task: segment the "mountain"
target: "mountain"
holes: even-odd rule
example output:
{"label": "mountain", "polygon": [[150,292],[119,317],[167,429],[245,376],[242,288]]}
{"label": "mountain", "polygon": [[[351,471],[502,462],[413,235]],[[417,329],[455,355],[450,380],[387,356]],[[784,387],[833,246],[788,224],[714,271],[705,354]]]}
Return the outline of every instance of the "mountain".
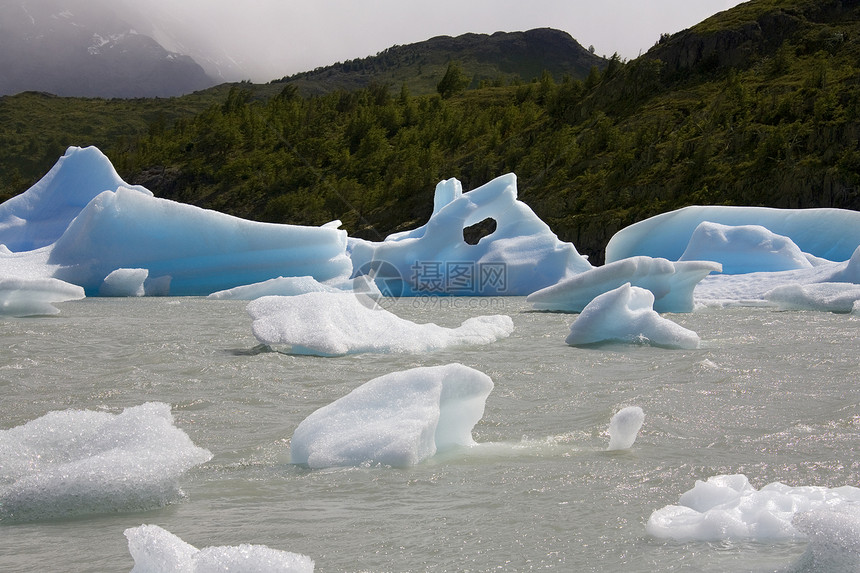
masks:
{"label": "mountain", "polygon": [[605,68],[609,60],[597,56],[584,48],[566,32],[549,28],[542,28],[521,32],[497,32],[491,35],[470,33],[454,37],[438,36],[422,42],[393,46],[374,56],[351,60],[282,78],[273,83],[286,83],[296,86],[302,94],[315,95],[341,89],[348,91],[365,87],[373,83],[398,87],[405,84],[413,95],[435,93],[437,84],[443,76],[449,63],[454,61],[459,63],[463,72],[471,81],[470,87],[478,87],[482,82],[503,85],[515,80],[527,82],[539,77],[546,70],[559,81],[566,75],[574,79],[585,79],[593,67]]}
{"label": "mountain", "polygon": [[41,91],[63,96],[100,97],[162,97],[175,96],[210,87],[215,83],[192,58],[165,49],[150,36],[140,33],[112,9],[110,4],[83,0],[14,0],[0,4],[0,96],[25,91]]}

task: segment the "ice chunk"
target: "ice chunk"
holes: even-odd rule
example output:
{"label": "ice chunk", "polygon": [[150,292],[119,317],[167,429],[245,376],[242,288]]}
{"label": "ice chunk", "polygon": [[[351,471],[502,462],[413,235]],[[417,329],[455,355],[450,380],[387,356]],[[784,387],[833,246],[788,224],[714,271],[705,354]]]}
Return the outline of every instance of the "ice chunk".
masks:
{"label": "ice chunk", "polygon": [[691,312],[694,307],[694,288],[708,273],[721,271],[720,263],[704,261],[671,262],[665,259],[637,256],[606,264],[573,276],[533,293],[526,298],[536,309],[569,312],[581,312],[589,302],[599,295],[627,283],[651,291],[654,296],[654,309],[658,312]]}
{"label": "ice chunk", "polygon": [[0,315],[17,316],[17,317],[43,315],[52,315],[60,312],[52,303],[81,299],[85,297],[84,289],[57,279],[47,278],[28,279],[24,278],[0,278]]}
{"label": "ice chunk", "polygon": [[152,196],[151,192],[143,187],[130,185],[121,179],[107,157],[95,147],[70,147],[45,176],[25,192],[0,204],[0,244],[4,244],[12,251],[29,251],[54,243],[63,233],[71,222],[92,199],[104,191],[113,191],[123,187],[145,196]]}
{"label": "ice chunk", "polygon": [[371,298],[369,302],[378,301],[384,297],[370,276],[362,275],[351,279],[335,281],[331,284],[322,283],[309,276],[301,277],[280,277],[249,285],[245,285],[213,293],[207,297],[211,299],[232,300],[252,300],[266,296],[292,296],[314,292],[362,294]]}
{"label": "ice chunk", "polygon": [[732,226],[760,225],[772,232],[789,238],[803,252],[832,261],[846,261],[860,244],[860,212],[850,210],[830,208],[808,209],[780,209],[759,207],[712,206],[691,206],[646,219],[623,229],[612,237],[606,247],[606,263],[638,255],[645,255],[677,260],[681,257],[695,230],[704,221]]}
{"label": "ice chunk", "polygon": [[860,245],[858,245],[851,257],[845,264],[837,266],[828,280],[834,282],[840,282],[860,284]]}
{"label": "ice chunk", "polygon": [[212,293],[207,298],[214,299],[241,300],[251,300],[265,296],[291,296],[313,292],[339,292],[338,288],[321,283],[310,276],[300,277],[279,277],[248,285],[244,285]]}
{"label": "ice chunk", "polygon": [[488,376],[474,369],[456,363],[434,367],[424,367],[388,374],[369,381],[338,400],[314,412],[299,424],[293,435],[291,443],[291,461],[315,468],[338,466],[368,466],[381,465],[399,467],[412,466],[432,456],[437,452],[454,447],[475,445],[470,431],[483,415],[486,399],[493,388],[493,382]]}
{"label": "ice chunk", "polygon": [[377,305],[368,297],[343,293],[312,292],[300,295],[283,297],[269,296],[256,299],[248,304],[247,311],[253,320],[252,331],[255,337],[264,344],[275,346],[284,345],[286,351],[296,354],[309,354],[329,356],[368,352],[391,353],[416,353],[432,351],[451,346],[487,344],[510,335],[513,330],[511,317],[503,315],[481,316],[468,319],[456,328],[446,328],[433,323],[419,324],[401,318]]}
{"label": "ice chunk", "polygon": [[153,279],[169,277],[169,295],[203,295],[280,276],[311,276],[321,281],[348,276],[352,267],[346,253],[346,232],[329,227],[304,227],[248,221],[224,214],[149,196],[121,187],[115,192],[104,192],[90,202],[53,246],[48,262],[58,266],[55,277],[84,287],[86,291],[95,294],[108,274],[118,268],[146,269]]}
{"label": "ice chunk", "polygon": [[708,222],[703,222],[696,228],[691,237],[686,249],[679,259],[683,261],[698,260],[716,261],[722,264],[722,272],[726,274],[739,274],[753,272],[773,272],[809,268],[813,266],[800,249],[790,238],[778,235],[759,225],[730,226]]}
{"label": "ice chunk", "polygon": [[[516,176],[509,173],[467,193],[461,193],[457,180],[442,181],[437,187],[434,213],[426,225],[415,230],[388,236],[385,241],[376,243],[354,239],[350,243],[354,275],[377,271],[376,280],[382,292],[405,296],[420,294],[483,295],[526,295],[576,273],[593,268],[571,243],[561,242],[545,223],[538,218],[528,206],[517,200]],[[463,229],[486,219],[494,219],[497,229],[474,245],[465,242]]]}
{"label": "ice chunk", "polygon": [[148,277],[148,269],[116,269],[109,274],[104,280],[99,289],[99,296],[132,297],[139,297],[146,295],[144,284]]}
{"label": "ice chunk", "polygon": [[847,572],[860,570],[860,506],[846,504],[830,509],[822,508],[796,514],[791,522],[795,528],[808,537],[809,541],[806,551],[792,567],[790,571],[822,571]]}
{"label": "ice chunk", "polygon": [[236,572],[271,573],[311,573],[314,569],[314,563],[311,558],[303,555],[269,548],[264,545],[214,546],[199,550],[177,536],[158,526],[145,524],[137,527],[125,529],[124,534],[128,541],[129,551],[135,563],[132,573],[213,573]]}
{"label": "ice chunk", "polygon": [[759,540],[779,540],[803,538],[803,533],[792,525],[794,516],[803,512],[821,509],[838,509],[860,501],[860,489],[848,486],[831,489],[813,486],[791,487],[778,482],[771,483],[758,490],[751,486],[745,475],[716,475],[705,481],[697,480],[693,488],[681,495],[678,505],[669,505],[653,512],[647,523],[646,530],[652,536],[671,539],[712,541],[750,539]]}
{"label": "ice chunk", "polygon": [[624,450],[632,447],[644,422],[644,412],[639,406],[629,406],[618,411],[610,420],[609,433],[611,439],[607,450]]}
{"label": "ice chunk", "polygon": [[178,483],[179,477],[189,469],[210,459],[211,453],[195,446],[184,432],[174,426],[169,405],[161,403],[147,403],[140,406],[127,408],[120,414],[83,410],[54,411],[21,426],[0,432],[0,520],[38,520],[92,513],[144,510],[162,506],[182,497]]}
{"label": "ice chunk", "polygon": [[653,308],[654,295],[648,290],[627,284],[600,295],[587,305],[573,323],[566,341],[568,345],[578,346],[607,341],[650,344],[656,346],[687,349],[698,348],[700,338],[696,333],[660,316]]}

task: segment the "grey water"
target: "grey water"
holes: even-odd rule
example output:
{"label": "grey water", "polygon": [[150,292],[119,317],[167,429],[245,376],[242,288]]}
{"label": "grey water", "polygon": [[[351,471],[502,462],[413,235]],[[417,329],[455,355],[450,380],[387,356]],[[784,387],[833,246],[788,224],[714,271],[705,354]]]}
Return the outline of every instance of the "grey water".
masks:
{"label": "grey water", "polygon": [[[57,317],[0,319],[0,431],[18,426],[54,410],[90,409],[114,412],[152,400],[171,404],[176,425],[215,457],[182,476],[183,501],[159,509],[29,523],[0,524],[0,571],[129,572],[133,565],[123,530],[143,524],[156,524],[195,546],[258,544],[311,556],[318,572],[365,571],[780,571],[799,559],[806,547],[805,542],[680,542],[649,538],[644,529],[651,512],[674,502],[698,480],[719,474],[744,473],[756,488],[777,480],[790,485],[860,486],[860,358],[857,335],[860,316],[753,308],[706,309],[668,317],[702,336],[701,348],[693,351],[622,345],[575,348],[563,344],[575,315],[532,312],[522,298],[400,299],[389,309],[408,320],[454,326],[472,315],[509,314],[516,324],[512,336],[493,344],[418,355],[356,355],[333,358],[288,355],[263,349],[252,335],[244,302],[185,298],[91,299],[61,304]],[[311,470],[288,463],[291,432],[307,415],[373,378],[390,372],[457,361],[487,373],[496,384],[473,435],[479,446],[442,454],[407,470],[380,467]],[[642,407],[647,418],[635,444],[630,451],[607,452],[609,418],[629,404]]]}

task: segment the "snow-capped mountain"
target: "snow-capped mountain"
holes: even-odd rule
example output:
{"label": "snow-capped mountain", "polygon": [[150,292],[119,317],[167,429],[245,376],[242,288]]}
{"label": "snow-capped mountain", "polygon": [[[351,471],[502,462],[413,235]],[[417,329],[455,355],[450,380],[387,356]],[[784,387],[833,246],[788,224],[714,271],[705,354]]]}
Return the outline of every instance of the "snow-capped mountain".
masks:
{"label": "snow-capped mountain", "polygon": [[152,37],[141,31],[121,13],[122,4],[90,0],[13,0],[0,4],[0,96],[25,91],[42,91],[65,96],[108,97],[164,97],[178,95],[205,88],[217,83],[191,57],[167,50]]}

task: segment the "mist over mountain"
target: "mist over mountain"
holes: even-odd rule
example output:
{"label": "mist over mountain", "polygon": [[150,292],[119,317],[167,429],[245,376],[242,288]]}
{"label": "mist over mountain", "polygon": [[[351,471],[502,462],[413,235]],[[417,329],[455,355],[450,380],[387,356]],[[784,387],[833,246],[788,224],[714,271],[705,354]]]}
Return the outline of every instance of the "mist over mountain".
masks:
{"label": "mist over mountain", "polygon": [[63,96],[104,97],[163,97],[179,95],[212,86],[217,82],[191,57],[167,49],[144,31],[155,29],[129,3],[85,0],[14,0],[0,4],[0,96],[27,91],[41,91]]}

